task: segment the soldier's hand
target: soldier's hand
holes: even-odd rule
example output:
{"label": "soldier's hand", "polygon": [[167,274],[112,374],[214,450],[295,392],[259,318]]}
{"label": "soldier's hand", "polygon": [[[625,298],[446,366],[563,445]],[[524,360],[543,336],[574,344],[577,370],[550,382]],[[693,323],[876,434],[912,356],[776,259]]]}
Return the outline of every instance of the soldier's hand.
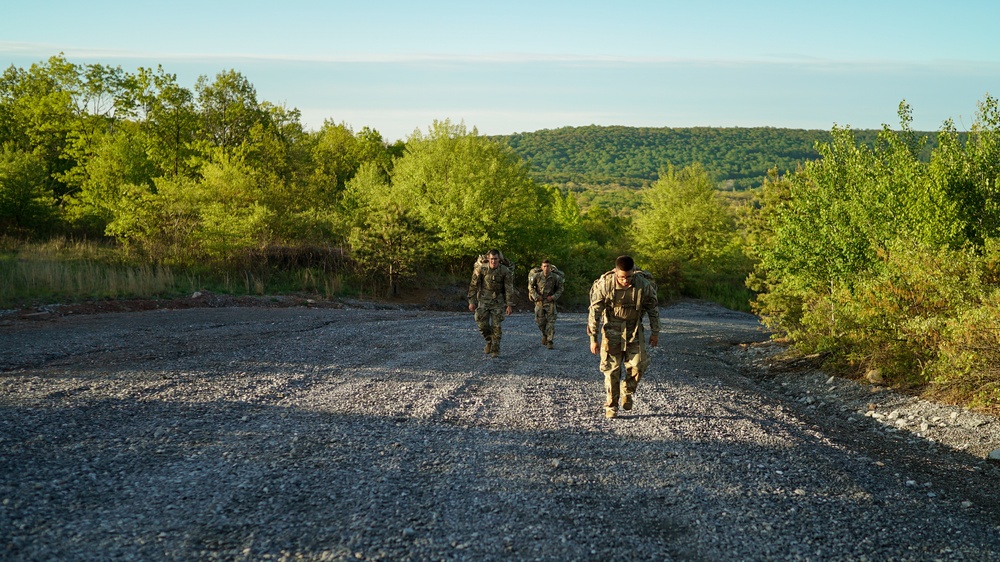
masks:
{"label": "soldier's hand", "polygon": [[511,315],[512,313],[512,307],[508,305],[505,311],[507,316]]}
{"label": "soldier's hand", "polygon": [[550,295],[551,296],[546,297],[548,302],[553,302],[554,298]]}
{"label": "soldier's hand", "polygon": [[658,346],[659,336],[658,334],[651,334],[649,339],[649,343],[650,347],[656,347]]}
{"label": "soldier's hand", "polygon": [[475,312],[475,308],[476,309],[474,304],[470,303],[468,307],[469,311],[471,312]]}
{"label": "soldier's hand", "polygon": [[591,341],[590,345],[590,349],[591,353],[596,355],[598,352],[598,342],[594,341]]}

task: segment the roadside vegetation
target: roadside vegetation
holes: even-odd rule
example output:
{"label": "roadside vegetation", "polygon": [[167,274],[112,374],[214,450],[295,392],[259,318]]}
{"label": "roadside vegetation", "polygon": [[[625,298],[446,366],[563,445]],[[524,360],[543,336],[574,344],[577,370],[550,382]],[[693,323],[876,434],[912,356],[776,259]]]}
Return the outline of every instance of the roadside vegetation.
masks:
{"label": "roadside vegetation", "polygon": [[800,351],[824,356],[827,367],[865,376],[872,381],[932,393],[938,398],[1000,411],[1000,191],[1000,115],[996,99],[986,96],[963,143],[951,122],[944,123],[928,162],[918,158],[927,138],[910,131],[911,110],[904,102],[899,106],[900,129],[885,128],[872,148],[858,143],[850,129],[834,129],[832,142],[820,145],[821,159],[807,162],[793,174],[771,176],[761,189],[758,206],[745,216],[747,240],[744,246],[755,267],[748,284],[757,294],[753,306],[767,324],[785,334]]}
{"label": "roadside vegetation", "polygon": [[461,294],[476,256],[495,246],[515,262],[518,279],[546,256],[567,274],[566,307],[584,307],[591,282],[627,251],[658,279],[664,301],[693,296],[757,314],[800,352],[823,357],[829,368],[986,409],[1000,405],[999,351],[1000,215],[996,186],[1000,170],[996,100],[986,97],[971,131],[960,132],[947,122],[935,136],[910,130],[910,108],[901,103],[899,130],[818,132],[771,129],[647,129],[583,127],[491,138],[445,118],[397,143],[387,143],[378,131],[328,120],[317,131],[304,130],[298,110],[259,100],[249,80],[232,69],[185,87],[163,68],[127,72],[117,67],[74,64],[59,55],[25,69],[10,67],[0,79],[0,308],[115,298],[165,298],[206,290],[235,294],[303,293],[320,297],[404,298],[409,293],[448,287]]}

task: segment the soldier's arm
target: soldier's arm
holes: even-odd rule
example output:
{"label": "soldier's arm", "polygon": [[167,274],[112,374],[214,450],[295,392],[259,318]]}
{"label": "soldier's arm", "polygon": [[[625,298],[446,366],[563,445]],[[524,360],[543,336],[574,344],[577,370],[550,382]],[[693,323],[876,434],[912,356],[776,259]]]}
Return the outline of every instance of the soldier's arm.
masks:
{"label": "soldier's arm", "polygon": [[478,268],[474,268],[467,295],[467,299],[470,305],[474,305],[479,291],[479,287],[481,283],[481,275]]}
{"label": "soldier's arm", "polygon": [[532,276],[534,277],[529,277],[528,285],[528,289],[529,299],[532,301],[540,300],[541,296],[536,289],[537,276]]}
{"label": "soldier's arm", "polygon": [[600,328],[599,324],[603,316],[605,309],[604,295],[601,293],[600,282],[599,278],[592,286],[590,293],[590,301],[587,325],[587,332],[591,339],[592,344],[597,341]]}
{"label": "soldier's arm", "polygon": [[505,290],[506,307],[513,307],[515,303],[514,302],[514,295],[513,276],[512,272],[508,269],[504,282]]}
{"label": "soldier's arm", "polygon": [[559,299],[563,293],[564,289],[564,283],[560,278],[556,277],[554,285],[554,290],[552,295],[552,300],[554,301]]}
{"label": "soldier's arm", "polygon": [[658,335],[661,328],[660,323],[658,303],[658,298],[656,293],[651,286],[647,286],[644,290],[643,301],[643,308],[649,319],[649,328],[652,335]]}
{"label": "soldier's arm", "polygon": [[597,279],[591,289],[590,296],[590,302],[587,326],[587,332],[590,338],[590,353],[597,355],[599,351],[599,347],[598,334],[606,306],[603,295],[599,293],[598,285],[601,279]]}

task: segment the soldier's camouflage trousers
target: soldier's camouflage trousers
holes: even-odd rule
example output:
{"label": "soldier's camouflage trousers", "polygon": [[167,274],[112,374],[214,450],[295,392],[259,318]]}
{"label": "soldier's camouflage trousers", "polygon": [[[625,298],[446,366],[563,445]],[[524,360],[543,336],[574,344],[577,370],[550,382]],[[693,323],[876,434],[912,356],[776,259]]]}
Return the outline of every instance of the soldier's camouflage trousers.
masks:
{"label": "soldier's camouflage trousers", "polygon": [[535,301],[535,321],[542,334],[550,341],[553,339],[555,326],[556,314],[556,307],[555,302],[549,302]]}
{"label": "soldier's camouflage trousers", "polygon": [[634,326],[626,326],[622,323],[616,325],[606,324],[602,330],[602,341],[600,353],[600,368],[605,378],[606,401],[605,408],[617,411],[621,398],[634,394],[642,376],[650,364],[642,325]]}
{"label": "soldier's camouflage trousers", "polygon": [[494,353],[499,352],[502,333],[502,329],[501,324],[504,318],[505,306],[488,306],[480,305],[475,310],[474,317],[478,327],[482,335],[487,342],[492,342],[492,349]]}

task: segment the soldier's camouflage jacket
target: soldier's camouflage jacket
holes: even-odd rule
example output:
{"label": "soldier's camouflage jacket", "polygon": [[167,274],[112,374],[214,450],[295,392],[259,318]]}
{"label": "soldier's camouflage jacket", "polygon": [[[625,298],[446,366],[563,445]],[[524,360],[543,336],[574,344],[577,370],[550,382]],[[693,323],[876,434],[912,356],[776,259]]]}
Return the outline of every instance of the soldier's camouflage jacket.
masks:
{"label": "soldier's camouflage jacket", "polygon": [[510,270],[501,263],[494,270],[488,266],[481,267],[477,265],[474,269],[467,296],[469,304],[488,307],[514,306],[513,276]]}
{"label": "soldier's camouflage jacket", "polygon": [[592,340],[596,341],[603,324],[604,330],[620,334],[626,341],[630,341],[638,334],[642,332],[641,325],[643,313],[648,316],[650,333],[659,334],[660,324],[657,295],[654,286],[641,275],[634,275],[631,287],[622,289],[617,287],[615,280],[615,274],[613,270],[604,274],[593,283],[590,294],[588,325]]}
{"label": "soldier's camouflage jacket", "polygon": [[529,299],[534,302],[543,300],[544,297],[552,296],[553,301],[558,300],[562,295],[564,288],[562,277],[553,271],[547,277],[540,271],[535,273],[530,277],[528,287],[529,295]]}

